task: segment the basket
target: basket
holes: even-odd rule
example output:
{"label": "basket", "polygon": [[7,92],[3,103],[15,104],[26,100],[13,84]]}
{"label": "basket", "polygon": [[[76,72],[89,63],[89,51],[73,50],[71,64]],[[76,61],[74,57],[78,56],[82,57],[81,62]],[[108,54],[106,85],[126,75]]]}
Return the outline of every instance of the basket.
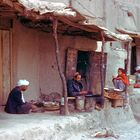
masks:
{"label": "basket", "polygon": [[111,93],[104,92],[104,96],[109,99],[123,99],[121,95],[120,95],[115,92],[109,92]]}
{"label": "basket", "polygon": [[114,99],[110,102],[112,102],[112,107],[116,108],[117,107],[122,107],[124,103],[124,100],[122,99]]}
{"label": "basket", "polygon": [[55,111],[60,109],[60,107],[58,106],[52,106],[48,107],[44,107],[45,110],[48,111]]}
{"label": "basket", "polygon": [[55,111],[60,109],[60,105],[58,103],[54,103],[50,102],[51,103],[44,104],[44,110],[47,111]]}

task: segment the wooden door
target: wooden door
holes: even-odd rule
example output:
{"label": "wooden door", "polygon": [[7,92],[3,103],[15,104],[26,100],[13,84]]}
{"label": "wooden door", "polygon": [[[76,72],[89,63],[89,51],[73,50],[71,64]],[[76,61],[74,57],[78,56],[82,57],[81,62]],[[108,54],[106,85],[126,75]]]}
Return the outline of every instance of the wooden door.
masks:
{"label": "wooden door", "polygon": [[66,77],[67,79],[71,79],[76,71],[77,63],[77,55],[78,51],[77,50],[72,48],[68,48],[67,50],[66,59]]}
{"label": "wooden door", "polygon": [[11,89],[11,42],[10,31],[8,30],[0,30],[0,104],[5,104],[9,93]]}
{"label": "wooden door", "polygon": [[[92,91],[97,94],[101,94],[101,60],[102,54],[99,52],[90,52],[90,61],[89,76],[90,86],[89,86],[91,91]],[[105,66],[104,77],[106,73],[107,54],[105,52],[104,62],[105,64]],[[105,77],[103,78],[105,79]]]}
{"label": "wooden door", "polygon": [[2,72],[3,74],[2,65],[2,34],[0,29],[0,106],[2,103],[3,95],[2,91],[3,92],[2,88],[3,90],[3,86],[2,79],[3,79],[2,76],[3,78],[2,74],[3,76]]}

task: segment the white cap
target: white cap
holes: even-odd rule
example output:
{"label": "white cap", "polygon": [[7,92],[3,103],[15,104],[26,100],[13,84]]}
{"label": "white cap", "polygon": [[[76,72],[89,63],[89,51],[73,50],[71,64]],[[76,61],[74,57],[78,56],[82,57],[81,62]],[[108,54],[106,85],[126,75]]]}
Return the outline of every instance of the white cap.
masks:
{"label": "white cap", "polygon": [[28,86],[29,85],[29,81],[28,81],[24,79],[21,79],[23,80],[19,80],[17,83],[17,86]]}
{"label": "white cap", "polygon": [[140,70],[140,66],[138,66],[134,69],[137,71]]}

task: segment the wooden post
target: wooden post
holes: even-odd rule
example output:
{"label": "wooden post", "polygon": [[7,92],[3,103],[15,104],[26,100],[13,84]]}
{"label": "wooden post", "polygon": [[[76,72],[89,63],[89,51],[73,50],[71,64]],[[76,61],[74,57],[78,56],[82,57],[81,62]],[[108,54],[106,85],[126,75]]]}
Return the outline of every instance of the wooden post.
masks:
{"label": "wooden post", "polygon": [[127,45],[127,53],[126,66],[126,73],[129,74],[130,74],[130,70],[131,58],[131,41],[129,41]]}
{"label": "wooden post", "polygon": [[68,108],[67,93],[67,88],[66,79],[63,72],[62,72],[61,68],[60,57],[59,58],[60,54],[60,52],[59,54],[60,50],[58,40],[57,31],[58,23],[57,19],[54,19],[53,22],[53,33],[55,41],[55,46],[56,60],[58,68],[58,69],[60,76],[60,77],[62,81],[63,90],[64,104],[64,115],[68,115]]}
{"label": "wooden post", "polygon": [[102,104],[103,106],[104,98],[104,92],[105,78],[104,80],[105,76],[104,73],[105,75],[105,70],[104,57],[104,50],[105,44],[105,40],[103,32],[101,32],[102,41],[102,45],[101,52],[102,53],[101,58],[101,92],[102,100]]}
{"label": "wooden post", "polygon": [[0,59],[1,57],[0,62],[0,107],[3,103],[3,71],[2,68],[3,70],[2,63],[3,63],[2,60],[2,32],[0,29]]}
{"label": "wooden post", "polygon": [[[131,54],[131,41],[129,41],[127,45],[127,53],[126,66],[126,74],[129,74],[130,70],[130,66],[131,60],[130,62],[131,56],[130,52]],[[125,95],[125,100],[123,105],[125,108],[126,104],[129,104],[128,89],[128,86],[126,86]]]}
{"label": "wooden post", "polygon": [[72,7],[72,0],[69,0],[69,7]]}

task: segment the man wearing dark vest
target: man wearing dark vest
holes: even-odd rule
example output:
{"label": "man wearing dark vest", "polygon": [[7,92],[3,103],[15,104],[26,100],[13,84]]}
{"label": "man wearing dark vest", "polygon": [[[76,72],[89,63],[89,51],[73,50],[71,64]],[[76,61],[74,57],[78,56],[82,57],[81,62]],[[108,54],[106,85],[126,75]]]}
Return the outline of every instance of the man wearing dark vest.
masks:
{"label": "man wearing dark vest", "polygon": [[25,80],[20,80],[17,82],[17,86],[14,88],[13,88],[8,97],[8,99],[6,105],[5,110],[7,113],[16,114],[26,114],[30,112],[31,110],[33,111],[38,108],[34,105],[30,103],[26,102],[25,101],[23,94],[24,91],[26,91],[29,85],[29,81]]}

